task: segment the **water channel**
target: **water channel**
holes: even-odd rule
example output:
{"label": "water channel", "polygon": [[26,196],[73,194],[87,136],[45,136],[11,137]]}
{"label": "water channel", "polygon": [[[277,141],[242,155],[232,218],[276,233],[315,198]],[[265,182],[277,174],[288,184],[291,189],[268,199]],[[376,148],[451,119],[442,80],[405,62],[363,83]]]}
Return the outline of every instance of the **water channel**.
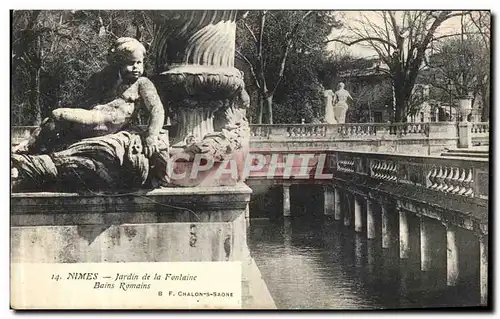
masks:
{"label": "water channel", "polygon": [[[432,271],[420,272],[419,255],[414,253],[412,257],[406,260],[399,259],[399,251],[397,246],[392,249],[382,249],[379,238],[368,240],[363,233],[357,233],[351,228],[345,227],[343,223],[324,216],[318,207],[323,203],[315,197],[317,193],[296,189],[295,194],[300,193],[302,200],[292,202],[292,218],[280,218],[279,193],[272,189],[266,194],[256,194],[250,207],[251,220],[248,229],[248,243],[251,253],[259,268],[277,307],[281,309],[368,309],[425,308],[479,306],[478,266],[475,252],[478,248],[466,245],[470,238],[463,236],[461,266],[462,270],[459,285],[449,288],[446,283],[446,246],[440,243],[439,236],[435,241],[438,246]],[[414,233],[411,240],[418,240],[418,234]]]}

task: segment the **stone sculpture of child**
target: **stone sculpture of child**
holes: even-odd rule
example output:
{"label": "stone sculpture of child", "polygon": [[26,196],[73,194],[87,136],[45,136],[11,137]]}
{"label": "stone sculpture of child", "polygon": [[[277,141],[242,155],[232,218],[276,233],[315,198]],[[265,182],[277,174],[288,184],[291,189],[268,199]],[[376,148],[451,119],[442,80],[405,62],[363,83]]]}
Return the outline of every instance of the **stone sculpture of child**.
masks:
{"label": "stone sculpture of child", "polygon": [[158,151],[158,138],[164,122],[164,108],[153,83],[147,78],[143,76],[144,68],[143,64],[146,49],[140,42],[133,38],[124,37],[116,40],[109,52],[108,58],[109,66],[93,77],[89,86],[86,100],[82,102],[82,106],[91,106],[91,109],[79,108],[60,108],[53,110],[51,116],[43,121],[42,125],[33,133],[29,140],[17,146],[13,151],[17,153],[42,153],[47,150],[47,140],[54,140],[65,138],[65,135],[70,134],[79,139],[101,136],[116,133],[126,128],[137,116],[141,104],[144,105],[150,116],[148,128],[143,142],[145,155],[149,157]]}

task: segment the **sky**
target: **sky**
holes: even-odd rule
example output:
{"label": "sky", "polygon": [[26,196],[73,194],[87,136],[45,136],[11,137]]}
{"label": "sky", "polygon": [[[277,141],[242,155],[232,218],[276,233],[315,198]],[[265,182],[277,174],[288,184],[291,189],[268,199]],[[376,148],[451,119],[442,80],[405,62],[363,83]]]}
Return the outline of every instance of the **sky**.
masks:
{"label": "sky", "polygon": [[[338,15],[344,24],[357,28],[361,26],[360,20],[366,19],[375,24],[381,26],[384,24],[383,20],[379,14],[373,11],[337,11]],[[367,45],[357,44],[348,47],[343,44],[336,42],[330,42],[328,46],[329,49],[335,52],[344,51],[348,52],[357,57],[376,57],[377,53]],[[460,17],[453,17],[443,23],[437,30],[437,35],[454,34],[460,32],[461,25],[461,21]],[[335,29],[330,36],[329,39],[340,38],[346,40],[349,35],[349,31],[344,28],[339,29]],[[398,19],[398,23],[402,20]]]}

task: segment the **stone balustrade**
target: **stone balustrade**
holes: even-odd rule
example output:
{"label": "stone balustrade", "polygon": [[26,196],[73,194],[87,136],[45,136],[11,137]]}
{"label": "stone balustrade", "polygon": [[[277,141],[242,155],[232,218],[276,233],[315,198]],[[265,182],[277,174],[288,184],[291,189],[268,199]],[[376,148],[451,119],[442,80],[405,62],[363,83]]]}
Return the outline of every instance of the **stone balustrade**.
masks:
{"label": "stone balustrade", "polygon": [[471,124],[471,135],[472,143],[475,144],[489,144],[489,122],[476,122]]}
{"label": "stone balustrade", "polygon": [[323,138],[332,139],[357,138],[389,135],[401,137],[404,136],[419,136],[429,137],[429,126],[434,123],[347,123],[343,124],[255,124],[251,125],[251,135],[254,140],[261,139],[267,139],[281,136],[292,139],[309,138]]}
{"label": "stone balustrade", "polygon": [[[429,123],[356,123],[334,124],[256,124],[250,125],[251,131],[250,146],[252,150],[333,150],[338,149],[355,150],[371,152],[391,152],[407,154],[423,154],[430,155],[439,154],[445,149],[456,148],[459,139],[457,125],[453,122],[433,122]],[[471,133],[473,143],[478,144],[489,144],[489,122],[483,123],[472,123]],[[34,128],[33,126],[18,126],[11,129],[12,143],[15,144],[27,137]]]}
{"label": "stone balustrade", "polygon": [[489,171],[489,159],[456,159],[428,156],[358,152],[342,151],[333,151],[331,155],[331,167],[333,173],[338,172],[346,174],[357,174],[375,180],[415,186],[416,187],[459,196],[482,199],[488,199]]}
{"label": "stone balustrade", "polygon": [[[420,261],[420,271],[437,271],[437,259],[446,260],[446,283],[448,287],[456,286],[462,280],[477,280],[479,288],[476,292],[482,305],[488,305],[488,263],[489,203],[488,199],[489,177],[489,159],[459,158],[455,159],[427,156],[341,151],[331,151],[329,155],[329,174],[331,174],[331,185],[323,187],[324,197],[324,214],[333,216],[336,221],[353,230],[361,237],[365,232],[367,242],[380,237],[382,249],[399,250],[399,258]],[[437,257],[436,251],[444,251],[443,257]],[[473,260],[479,265],[470,271]],[[477,251],[473,253],[469,252],[473,246]],[[468,260],[466,266],[459,260]],[[420,238],[416,242],[410,238]]]}
{"label": "stone balustrade", "polygon": [[438,154],[447,148],[453,148],[457,147],[458,137],[457,124],[452,122],[437,122],[433,123],[356,123],[334,124],[256,124],[250,125],[251,129],[250,145],[252,150],[322,150],[345,149],[378,152],[393,152],[410,154],[414,153],[431,155]]}

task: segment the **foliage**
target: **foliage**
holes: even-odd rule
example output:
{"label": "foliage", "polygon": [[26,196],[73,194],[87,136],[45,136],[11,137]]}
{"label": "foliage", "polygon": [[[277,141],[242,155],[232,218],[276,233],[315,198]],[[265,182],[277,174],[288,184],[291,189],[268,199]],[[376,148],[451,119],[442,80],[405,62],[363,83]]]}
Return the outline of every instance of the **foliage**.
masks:
{"label": "foliage", "polygon": [[447,89],[448,85],[452,83],[454,90],[453,95],[462,96],[475,93],[478,89],[479,85],[483,84],[483,79],[489,71],[489,49],[484,47],[478,38],[469,36],[465,39],[455,38],[448,39],[438,46],[437,51],[430,58],[430,64],[432,76],[432,82],[433,86],[443,89]]}
{"label": "foliage", "polygon": [[13,123],[20,125],[35,125],[54,108],[75,105],[81,97],[89,77],[106,65],[106,55],[110,45],[117,37],[126,36],[136,37],[146,42],[151,41],[152,24],[141,11],[87,10],[45,10],[13,11],[12,18],[12,82],[11,87]]}
{"label": "foliage", "polygon": [[[490,77],[490,46],[489,37],[482,33],[472,33],[477,26],[471,23],[464,26],[464,34],[444,40],[436,46],[434,52],[430,57],[429,65],[430,67],[429,71],[430,83],[437,89],[452,95],[453,99],[457,99],[469,95],[475,98],[479,93],[481,97],[483,106],[483,120],[487,120],[489,116],[489,99]],[[483,16],[482,23],[486,23]]]}
{"label": "foliage", "polygon": [[355,21],[351,20],[347,28],[350,35],[330,40],[350,46],[358,43],[369,45],[389,68],[388,73],[392,79],[394,88],[396,109],[395,122],[405,121],[408,110],[408,103],[418,76],[426,56],[428,49],[433,42],[439,40],[441,36],[436,36],[438,28],[446,21],[453,17],[465,15],[469,12],[435,11],[425,11],[379,11],[369,12],[373,16],[369,17],[364,13],[360,14],[361,18]]}
{"label": "foliage", "polygon": [[[320,90],[317,71],[322,56],[326,54],[326,45],[324,41],[331,32],[332,28],[339,26],[333,14],[327,11],[251,11],[246,18],[238,23],[236,57],[246,64],[246,73],[252,80],[248,89],[257,91],[258,103],[253,105],[257,108],[257,113],[253,109],[252,114],[257,114],[257,122],[261,123],[265,114],[265,122],[272,123],[274,119],[273,112],[273,100],[288,107],[295,108],[311,107],[317,103],[317,96],[316,91]],[[315,112],[311,109],[306,111],[289,111],[297,116],[308,114],[312,117]],[[301,117],[293,117],[288,119],[294,122],[300,121]],[[306,97],[299,100],[291,100],[295,96]],[[286,119],[277,117],[276,122],[282,122]]]}

